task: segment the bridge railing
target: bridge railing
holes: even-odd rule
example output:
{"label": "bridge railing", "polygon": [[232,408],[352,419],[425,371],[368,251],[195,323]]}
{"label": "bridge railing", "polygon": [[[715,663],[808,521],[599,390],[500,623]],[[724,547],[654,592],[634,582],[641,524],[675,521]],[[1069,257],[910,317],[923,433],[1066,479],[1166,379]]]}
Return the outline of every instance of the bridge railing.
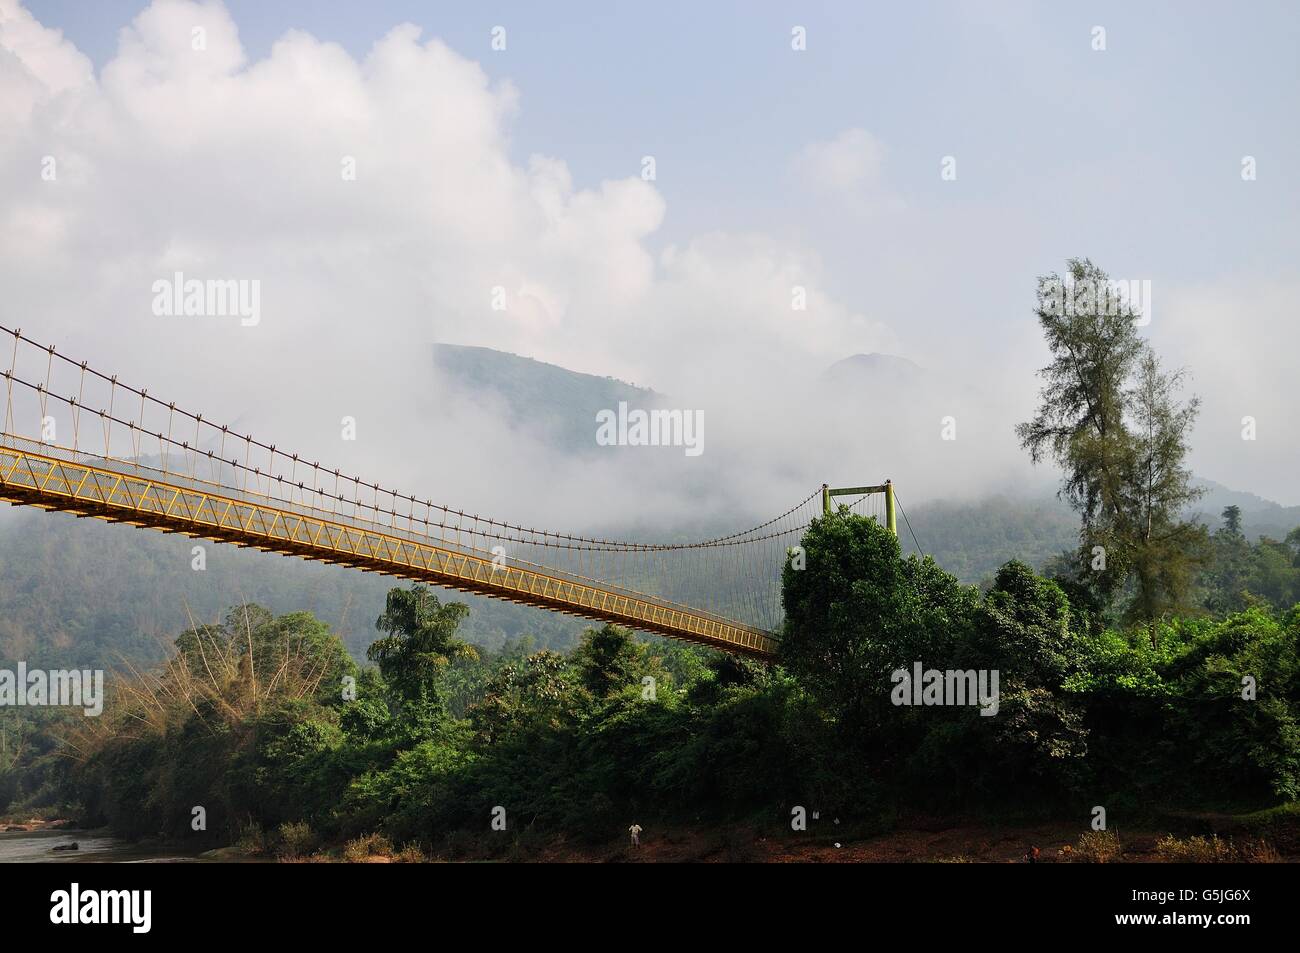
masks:
{"label": "bridge railing", "polygon": [[[4,400],[0,446],[12,448],[5,492],[9,499],[133,522],[402,574],[556,608],[675,634],[680,624],[689,638],[701,627],[741,639],[745,646],[770,642],[781,621],[780,574],[789,552],[816,514],[816,496],[864,493],[852,506],[858,510],[879,490],[892,500],[892,485],[816,491],[781,515],[739,532],[688,542],[626,541],[530,528],[441,506],[320,465],[184,410],[34,342],[19,331],[0,328],[13,338],[8,370],[0,369]],[[208,507],[198,525],[187,525],[181,513],[155,507],[156,500],[90,499],[81,491],[102,493],[100,477],[156,493],[172,492],[171,505]],[[221,501],[251,519],[271,519],[272,526],[244,530],[213,520],[212,501]],[[285,519],[327,534],[327,545],[299,551],[300,540],[283,538]],[[67,467],[80,467],[83,479],[75,490],[60,476]],[[398,551],[406,562],[375,563],[377,550]]]}
{"label": "bridge railing", "polygon": [[772,654],[776,646],[769,633],[703,610],[525,560],[503,561],[499,554],[349,516],[285,502],[219,484],[186,478],[134,462],[110,460],[6,434],[0,441],[0,498],[211,538],[433,582],[642,629],[762,657]]}

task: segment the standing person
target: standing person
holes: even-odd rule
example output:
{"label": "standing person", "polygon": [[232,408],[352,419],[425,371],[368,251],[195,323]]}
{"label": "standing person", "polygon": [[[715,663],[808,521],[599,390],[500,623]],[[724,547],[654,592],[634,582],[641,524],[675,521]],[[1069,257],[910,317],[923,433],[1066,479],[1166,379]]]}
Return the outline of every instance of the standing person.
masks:
{"label": "standing person", "polygon": [[639,836],[643,829],[639,824],[635,823],[629,827],[629,831],[631,840],[631,846],[636,847],[640,846]]}

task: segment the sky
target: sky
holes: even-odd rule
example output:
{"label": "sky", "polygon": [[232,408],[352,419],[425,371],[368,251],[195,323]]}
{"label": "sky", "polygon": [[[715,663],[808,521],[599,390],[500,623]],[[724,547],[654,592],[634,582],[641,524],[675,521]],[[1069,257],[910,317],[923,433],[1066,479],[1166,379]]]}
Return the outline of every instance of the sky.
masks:
{"label": "sky", "polygon": [[[1053,474],[1031,467],[1012,430],[1032,413],[1046,350],[1033,314],[1035,278],[1087,256],[1117,278],[1150,281],[1153,307],[1145,336],[1202,400],[1190,461],[1198,475],[1289,504],[1300,504],[1300,421],[1294,411],[1300,147],[1297,116],[1300,15],[1285,4],[782,3],[538,4],[67,2],[0,2],[0,321],[213,417],[240,421],[258,436],[438,499],[579,528],[630,510],[679,514],[747,501],[757,513],[778,512],[814,485],[895,479],[913,501],[1038,487]],[[708,418],[706,452],[562,459],[537,435],[514,432],[495,410],[430,379],[429,342],[480,344],[652,387]],[[817,378],[835,360],[872,351],[903,356],[926,369],[925,388],[898,406],[827,406]],[[159,317],[152,309],[154,282],[175,275],[260,281],[260,319]],[[359,439],[340,441],[340,417],[357,419]]]}

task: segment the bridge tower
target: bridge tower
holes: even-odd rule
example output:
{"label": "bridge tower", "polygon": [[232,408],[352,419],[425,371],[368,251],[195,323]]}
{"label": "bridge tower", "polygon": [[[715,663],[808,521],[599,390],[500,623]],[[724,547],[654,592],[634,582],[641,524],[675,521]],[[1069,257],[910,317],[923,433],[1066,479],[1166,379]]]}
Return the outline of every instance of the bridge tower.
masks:
{"label": "bridge tower", "polygon": [[887,479],[884,484],[873,486],[867,486],[840,488],[830,488],[828,484],[823,484],[822,489],[823,513],[829,515],[832,509],[832,498],[839,496],[865,496],[878,493],[883,494],[885,498],[885,505],[886,525],[890,532],[897,536],[895,499],[892,480]]}

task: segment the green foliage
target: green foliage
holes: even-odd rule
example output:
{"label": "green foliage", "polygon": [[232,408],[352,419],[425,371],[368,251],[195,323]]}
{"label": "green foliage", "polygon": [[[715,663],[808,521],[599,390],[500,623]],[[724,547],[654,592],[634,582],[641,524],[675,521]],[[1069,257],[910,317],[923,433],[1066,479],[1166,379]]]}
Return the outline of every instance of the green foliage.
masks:
{"label": "green foliage", "polygon": [[367,654],[369,659],[378,663],[381,675],[405,700],[412,701],[429,699],[441,683],[444,671],[455,658],[473,657],[474,649],[456,636],[458,627],[468,614],[467,607],[459,603],[441,604],[437,596],[427,586],[416,584],[407,589],[394,589],[389,592],[384,613],[376,620],[376,628],[388,634],[370,645]]}
{"label": "green foliage", "polygon": [[482,700],[469,708],[469,718],[479,738],[488,745],[506,738],[543,734],[573,723],[579,715],[583,692],[579,688],[580,678],[566,659],[557,653],[539,652],[520,661],[506,664],[485,686]]}
{"label": "green foliage", "polygon": [[[1255,603],[1219,622],[1207,616],[1166,620],[1149,629],[1102,628],[1073,606],[1065,588],[1013,560],[999,568],[983,592],[960,583],[931,560],[902,556],[896,539],[878,524],[842,509],[813,523],[803,541],[806,569],[784,571],[787,627],[776,667],[660,639],[641,640],[613,625],[588,630],[567,655],[544,649],[525,636],[495,652],[468,652],[459,632],[466,611],[419,586],[391,590],[371,668],[357,671],[337,637],[308,613],[272,614],[255,606],[236,606],[219,625],[193,627],[178,635],[175,654],[159,669],[113,685],[102,719],[0,721],[0,752],[23,749],[0,766],[0,790],[76,803],[87,820],[107,820],[120,834],[232,843],[293,859],[346,839],[356,860],[404,843],[406,858],[447,850],[514,856],[550,832],[596,840],[617,837],[631,824],[755,818],[783,828],[796,804],[860,825],[877,826],[902,810],[1001,811],[1095,803],[1265,806],[1300,798],[1300,605],[1282,614]],[[976,705],[895,705],[895,672],[920,662],[927,669],[998,672],[998,711],[986,717]],[[207,835],[190,828],[195,804],[207,809]],[[506,808],[507,831],[492,832],[488,822],[497,807]],[[1259,688],[1255,701],[1241,697],[1248,675]],[[340,692],[343,676],[355,677],[356,697]]]}
{"label": "green foliage", "polygon": [[0,709],[0,816],[21,811],[30,813],[34,809],[42,807],[54,808],[56,816],[63,813],[68,794],[62,782],[66,763],[60,756],[55,732],[78,716],[58,709],[46,708]]}
{"label": "green foliage", "polygon": [[[1298,715],[1296,612],[1280,620],[1261,607],[1224,621],[1186,620],[1158,626],[1154,643],[1145,632],[1093,631],[1082,624],[1061,587],[1013,560],[1001,569],[982,598],[927,561],[901,558],[891,536],[875,523],[842,511],[815,522],[804,539],[807,570],[786,569],[787,627],[782,638],[782,661],[838,726],[841,743],[865,760],[889,764],[892,779],[928,796],[941,791],[949,800],[1030,794],[1063,797],[1089,783],[1138,795],[1177,796],[1193,801],[1204,791],[1231,791],[1244,800],[1297,797]],[[999,671],[1001,703],[997,717],[985,719],[967,708],[899,708],[887,703],[888,671],[920,661],[926,668]],[[1241,677],[1266,671],[1269,689],[1254,702],[1241,699]],[[868,784],[882,781],[849,771]]]}
{"label": "green foliage", "polygon": [[[944,561],[903,555],[896,537],[844,508],[812,523],[803,541],[805,568],[783,570],[785,624],[776,666],[602,626],[581,634],[557,616],[485,603],[446,602],[423,584],[381,592],[381,580],[255,554],[239,555],[240,575],[269,606],[325,606],[337,632],[313,615],[240,604],[221,617],[221,559],[196,589],[184,540],[77,527],[60,515],[0,520],[0,657],[107,659],[111,649],[158,665],[112,684],[104,717],[86,720],[42,711],[0,712],[0,810],[65,804],[125,835],[228,842],[293,859],[346,839],[349,859],[469,846],[511,856],[550,832],[597,840],[622,834],[630,822],[749,819],[783,828],[797,804],[870,827],[909,809],[959,813],[1077,805],[1285,806],[1257,814],[1259,827],[1293,832],[1300,788],[1300,530],[1250,540],[1235,501],[1211,535],[1186,510],[1199,493],[1183,463],[1197,401],[1179,402],[1181,372],[1166,373],[1127,317],[1097,300],[1069,314],[1038,309],[1051,354],[1038,414],[1017,431],[1035,461],[1052,458],[1066,471],[1060,496],[1080,514],[1077,534],[1058,507],[1005,500],[921,508],[914,522]],[[898,674],[923,669],[998,675],[996,712],[971,704],[899,705]],[[193,603],[212,624],[188,623],[165,658],[144,634],[173,604]],[[501,395],[518,413],[556,417],[537,397],[558,392],[554,371],[538,364],[533,386]],[[1079,859],[1115,857],[1114,839],[1090,835],[1079,843]],[[376,640],[346,627],[346,619],[372,613],[384,596]],[[81,561],[115,567],[75,588],[64,584]],[[1074,282],[1106,281],[1090,261],[1069,262]],[[575,383],[585,396],[614,393],[626,386],[594,379]],[[1031,570],[1075,538],[1078,548],[1057,558],[1047,579]],[[1220,853],[1214,845],[1166,843],[1167,853]],[[464,353],[461,364],[492,379],[483,355]],[[488,819],[504,807],[507,831],[489,833]],[[206,809],[207,832],[193,830],[193,807]],[[1091,566],[1096,545],[1106,547],[1106,568]],[[711,593],[725,607],[740,592]]]}
{"label": "green foliage", "polygon": [[[338,639],[308,613],[292,613],[278,618],[254,605],[234,608],[223,625],[191,628],[176,638],[176,652],[160,670],[110,685],[104,716],[67,725],[58,736],[67,757],[65,786],[81,803],[88,820],[106,820],[126,836],[162,835],[188,839],[228,836],[255,819],[270,825],[329,816],[329,753],[343,743],[337,719],[343,678],[357,670]],[[205,808],[206,831],[193,829],[195,806]]]}
{"label": "green foliage", "polygon": [[797,570],[790,560],[783,571],[784,628],[780,646],[780,660],[849,731],[864,727],[882,704],[890,671],[923,652],[924,644],[945,620],[931,617],[931,606],[924,602],[909,572],[909,564],[902,562],[896,537],[874,521],[855,517],[843,506],[836,513],[813,522],[804,536],[805,568]]}
{"label": "green foliage", "polygon": [[[1187,437],[1198,411],[1198,398],[1178,402],[1184,372],[1165,373],[1152,350],[1140,337],[1133,317],[1103,271],[1086,259],[1068,261],[1069,284],[1056,274],[1040,277],[1037,315],[1053,359],[1040,373],[1044,381],[1039,408],[1033,419],[1017,426],[1017,434],[1035,464],[1047,458],[1063,469],[1061,496],[1078,512],[1081,522],[1076,580],[1093,589],[1104,605],[1128,590],[1127,617],[1146,623],[1152,633],[1157,620],[1188,605],[1194,577],[1205,558],[1204,532],[1184,512],[1204,491],[1194,486],[1186,465]],[[1062,291],[1069,286],[1076,291],[1067,307]]]}
{"label": "green foliage", "polygon": [[1223,525],[1208,537],[1211,557],[1200,578],[1204,607],[1215,616],[1239,611],[1253,604],[1265,604],[1277,610],[1300,604],[1300,528],[1292,529],[1282,542],[1263,536],[1253,544],[1242,534],[1240,508],[1231,505],[1223,511]]}
{"label": "green foliage", "polygon": [[927,553],[949,572],[965,583],[980,583],[990,579],[1001,565],[1012,559],[1019,559],[1031,565],[1042,566],[1065,549],[1078,546],[1078,519],[1058,499],[999,495],[973,501],[939,501],[908,508],[909,519],[918,537],[924,541]]}
{"label": "green foliage", "polygon": [[[635,641],[627,630],[611,625],[606,625],[598,630],[587,630],[572,656],[581,684],[595,698],[602,699],[637,682],[648,673],[648,651],[646,646]],[[654,666],[662,678],[661,668]]]}

